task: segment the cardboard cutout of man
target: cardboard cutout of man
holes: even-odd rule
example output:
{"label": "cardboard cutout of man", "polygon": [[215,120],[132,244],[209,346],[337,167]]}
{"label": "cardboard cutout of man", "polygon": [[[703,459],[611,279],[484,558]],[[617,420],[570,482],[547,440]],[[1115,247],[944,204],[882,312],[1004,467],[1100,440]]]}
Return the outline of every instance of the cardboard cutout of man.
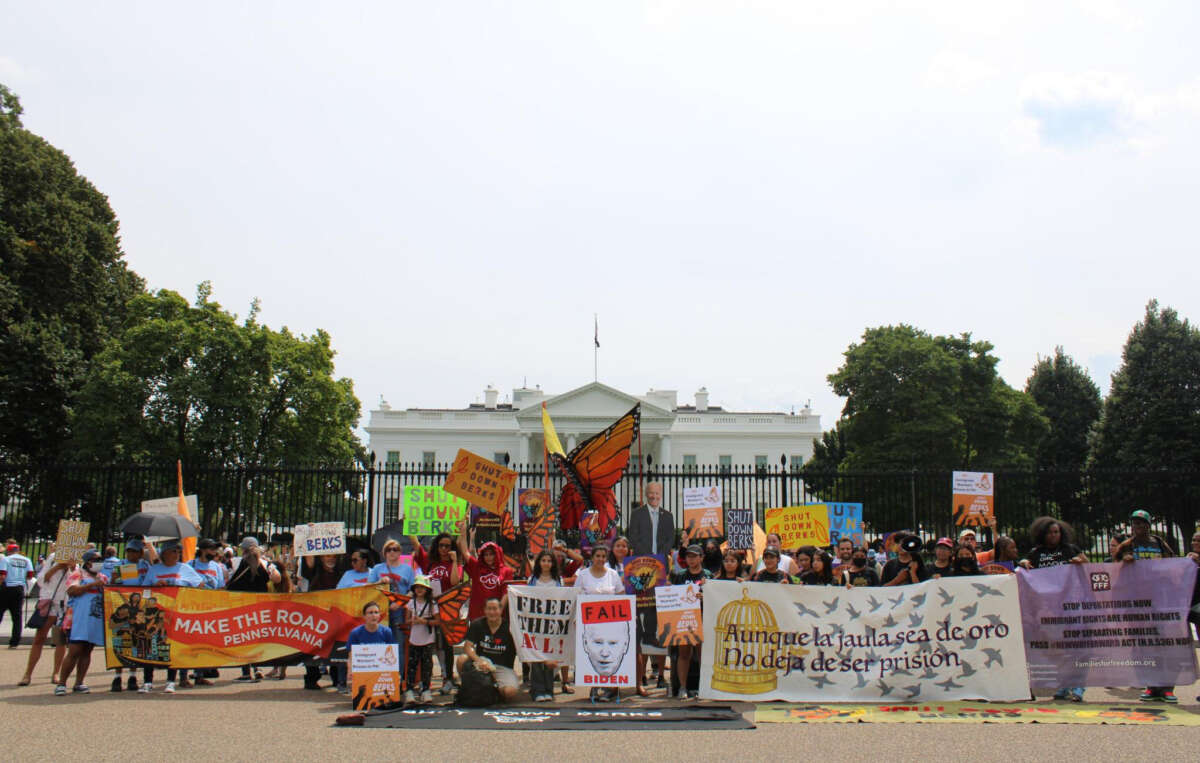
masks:
{"label": "cardboard cutout of man", "polygon": [[663,498],[663,488],[660,482],[650,482],[645,485],[645,502],[631,512],[628,533],[633,555],[668,555],[674,546],[676,529],[673,514],[662,506]]}

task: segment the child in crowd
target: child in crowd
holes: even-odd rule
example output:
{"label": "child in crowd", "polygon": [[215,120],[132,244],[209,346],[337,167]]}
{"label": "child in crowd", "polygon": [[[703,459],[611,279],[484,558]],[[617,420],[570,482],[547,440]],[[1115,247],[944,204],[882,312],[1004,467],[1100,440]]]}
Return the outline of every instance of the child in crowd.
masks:
{"label": "child in crowd", "polygon": [[407,689],[404,696],[405,703],[415,702],[414,689],[418,690],[421,704],[432,704],[431,682],[435,633],[439,627],[437,602],[433,599],[431,581],[426,575],[418,575],[411,586],[411,599],[406,605],[411,629],[408,648],[407,673]]}

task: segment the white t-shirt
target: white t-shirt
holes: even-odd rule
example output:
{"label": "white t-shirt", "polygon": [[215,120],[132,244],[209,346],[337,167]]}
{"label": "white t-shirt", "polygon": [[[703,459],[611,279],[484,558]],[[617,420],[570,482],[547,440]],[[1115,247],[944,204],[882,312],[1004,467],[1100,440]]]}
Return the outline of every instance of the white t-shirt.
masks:
{"label": "white t-shirt", "polygon": [[593,574],[593,568],[590,566],[577,572],[575,587],[581,588],[584,593],[593,594],[623,594],[625,590],[621,575],[615,570],[606,566],[602,575],[598,577]]}
{"label": "white t-shirt", "polygon": [[[778,568],[791,575],[795,567],[794,562],[790,556],[786,554],[781,554]],[[755,571],[760,571],[765,568],[764,561],[760,558],[757,563]]]}
{"label": "white t-shirt", "polygon": [[52,554],[37,576],[39,600],[52,600],[51,612],[56,614],[61,613],[68,598],[67,593],[68,584],[66,580],[72,569],[60,568],[51,572],[54,566]]}

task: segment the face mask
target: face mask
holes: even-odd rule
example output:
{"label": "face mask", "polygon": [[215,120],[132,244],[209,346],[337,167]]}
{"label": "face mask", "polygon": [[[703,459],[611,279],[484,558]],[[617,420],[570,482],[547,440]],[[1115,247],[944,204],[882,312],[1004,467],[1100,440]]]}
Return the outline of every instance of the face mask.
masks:
{"label": "face mask", "polygon": [[955,560],[955,568],[960,570],[973,571],[977,568],[977,564],[976,560],[970,559],[960,559]]}

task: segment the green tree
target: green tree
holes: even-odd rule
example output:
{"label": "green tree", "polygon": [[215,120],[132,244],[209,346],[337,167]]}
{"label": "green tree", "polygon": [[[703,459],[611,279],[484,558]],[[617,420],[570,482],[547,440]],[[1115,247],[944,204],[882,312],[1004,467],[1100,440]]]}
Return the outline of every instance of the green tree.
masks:
{"label": "green tree", "polygon": [[[1192,509],[1200,496],[1193,477],[1200,464],[1200,332],[1170,307],[1160,308],[1156,299],[1149,302],[1143,319],[1134,326],[1125,344],[1121,367],[1113,374],[1111,387],[1092,441],[1092,465],[1097,468],[1100,486],[1098,505],[1114,524],[1126,522],[1130,508],[1145,508],[1186,534],[1195,520]],[[1155,473],[1153,480],[1125,478],[1114,470],[1132,470]]]}
{"label": "green tree", "polygon": [[70,414],[88,365],[123,318],[125,301],[143,289],[141,279],[126,267],[118,239],[118,222],[104,195],[78,173],[67,155],[22,127],[20,99],[0,84],[0,461],[11,463],[59,458],[68,432]]}
{"label": "green tree", "polygon": [[1085,369],[1076,364],[1071,357],[1065,354],[1062,347],[1056,347],[1054,356],[1039,358],[1026,385],[1026,391],[1038,404],[1049,422],[1049,430],[1037,450],[1036,462],[1039,469],[1037,493],[1040,499],[1054,505],[1062,518],[1077,522],[1084,517],[1084,470],[1087,464],[1089,433],[1099,418],[1102,405],[1100,390]]}

